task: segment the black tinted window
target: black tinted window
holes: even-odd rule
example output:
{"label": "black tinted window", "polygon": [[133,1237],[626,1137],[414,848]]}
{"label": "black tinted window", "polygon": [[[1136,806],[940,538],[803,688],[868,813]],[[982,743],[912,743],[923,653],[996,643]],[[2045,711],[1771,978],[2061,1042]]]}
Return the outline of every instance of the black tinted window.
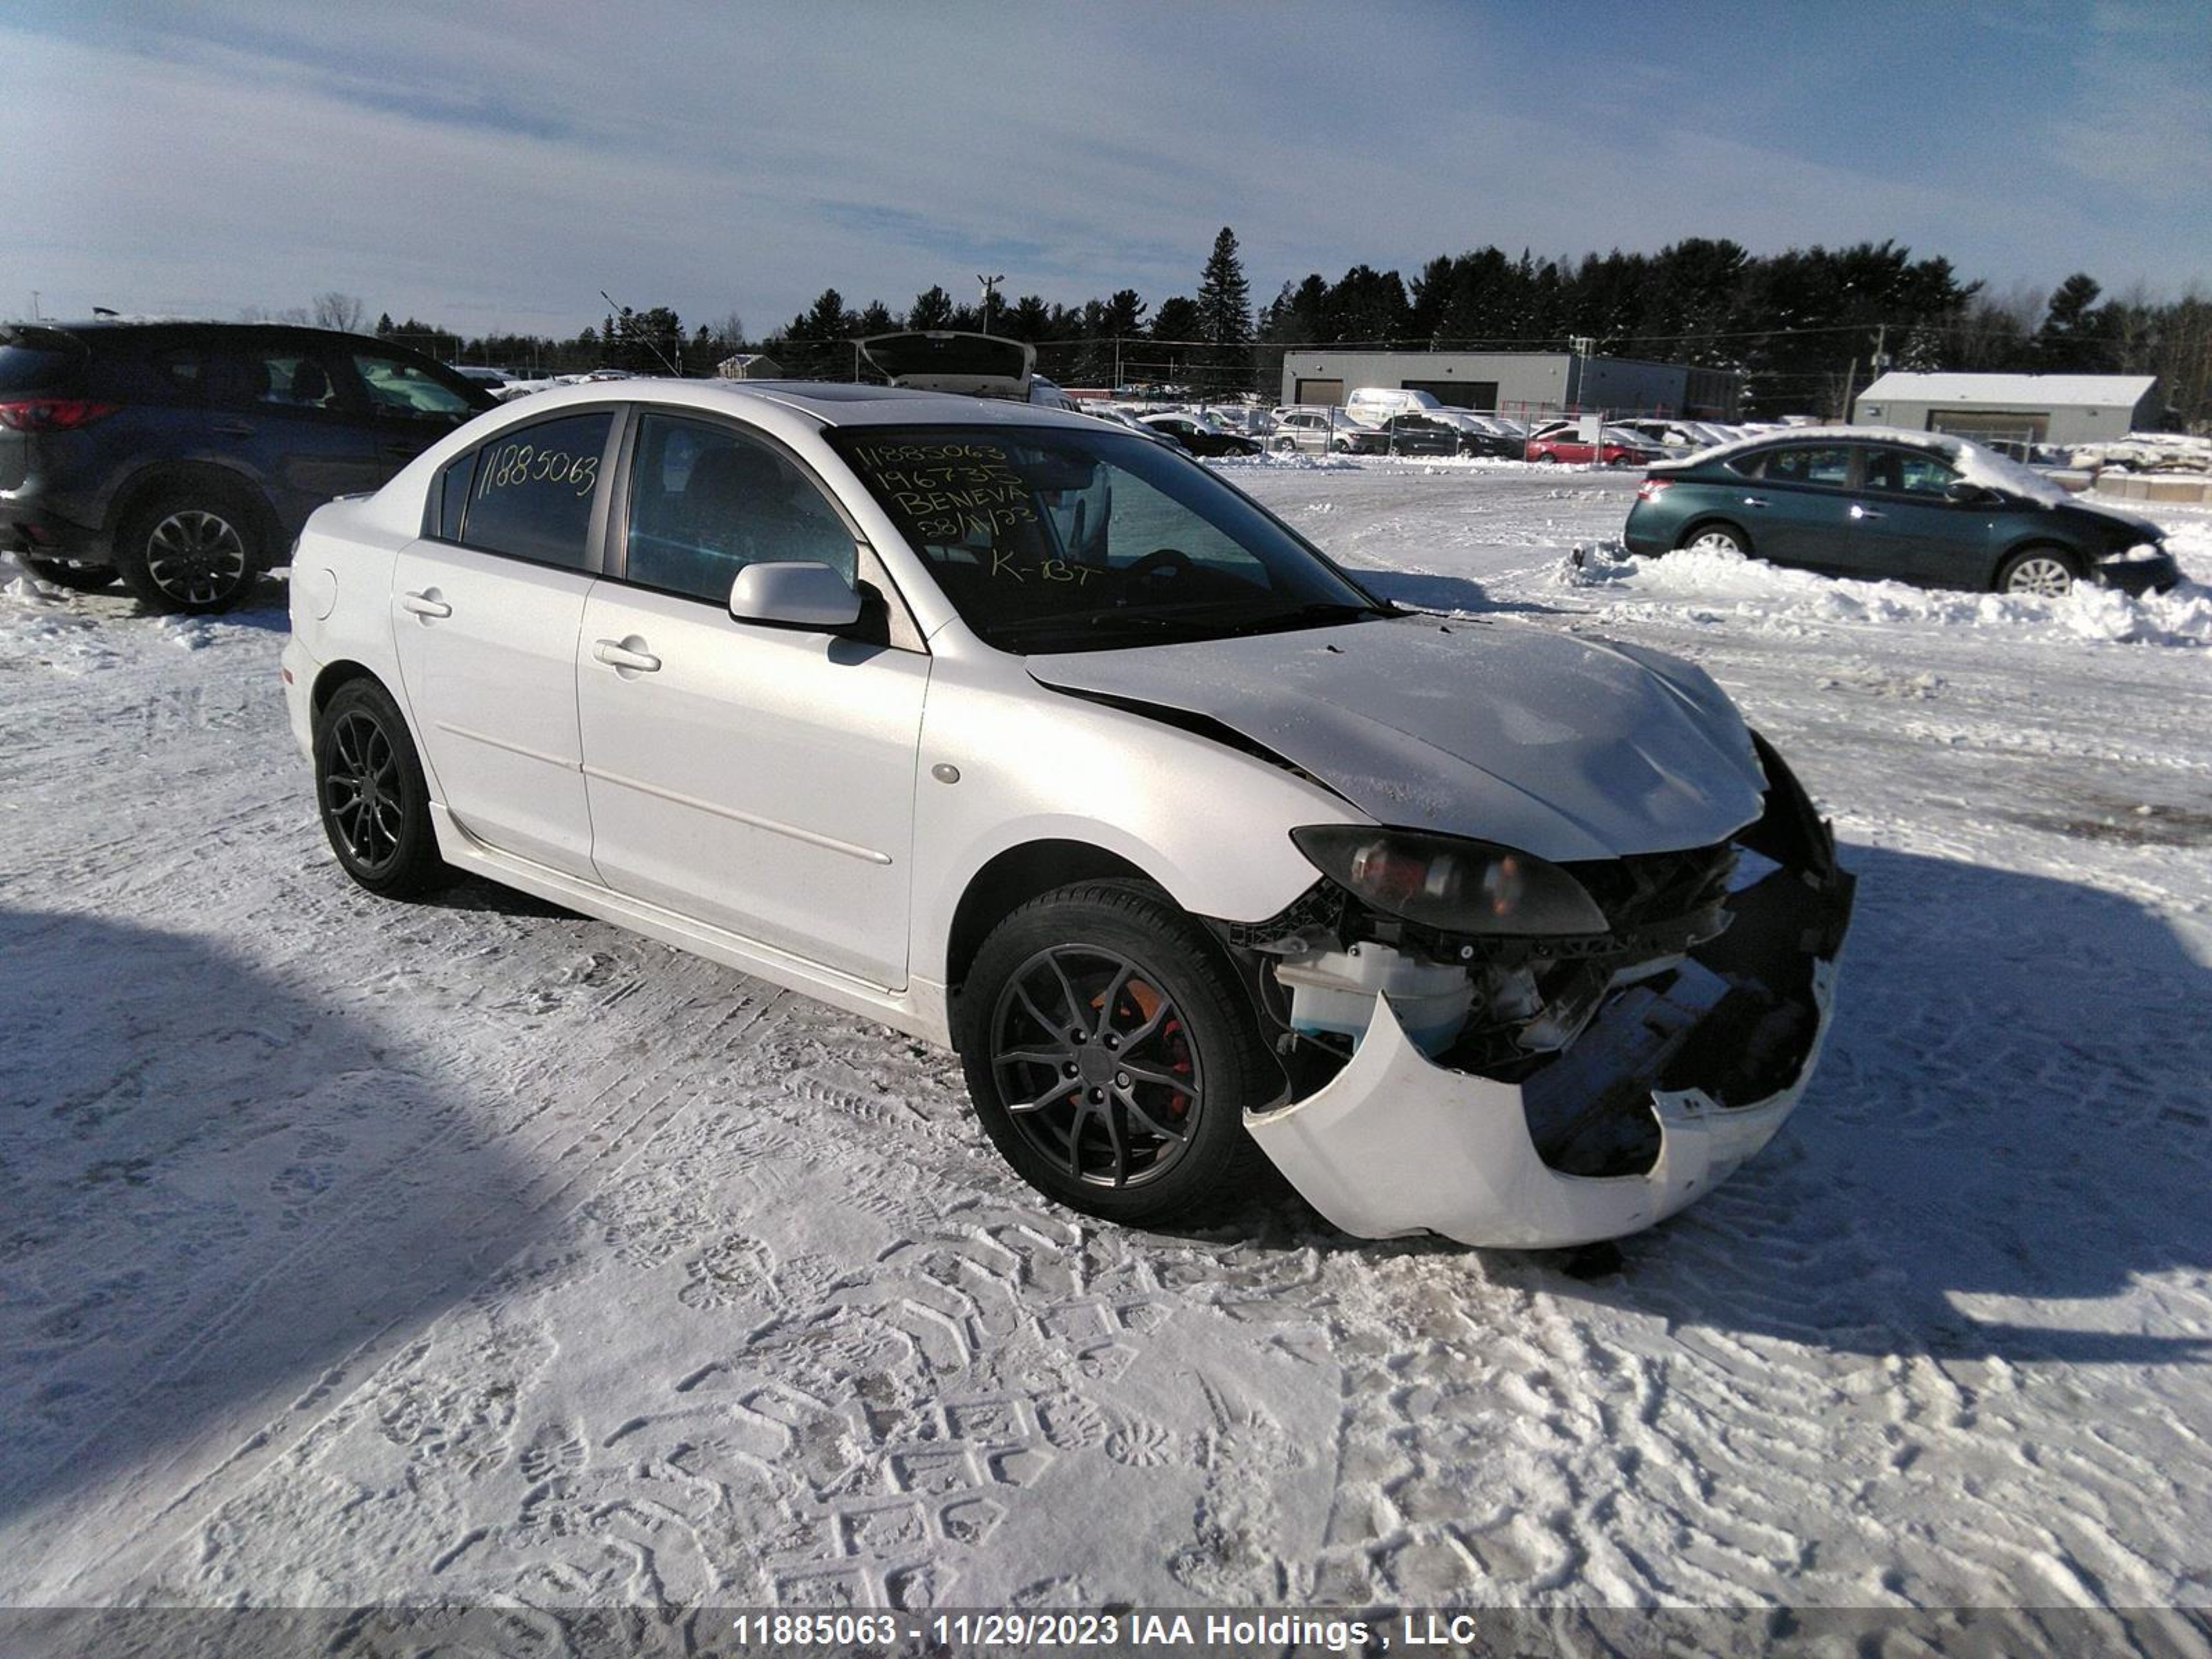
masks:
{"label": "black tinted window", "polygon": [[1804,447],[1768,452],[1760,477],[1770,480],[1843,487],[1849,482],[1850,460],[1850,449],[1841,447]]}
{"label": "black tinted window", "polygon": [[0,393],[51,392],[75,387],[85,354],[66,347],[50,349],[23,343],[0,344]]}
{"label": "black tinted window", "polygon": [[809,477],[769,447],[720,425],[648,414],[640,424],[630,483],[626,578],[640,585],[724,605],[738,571],[754,562],[806,561],[827,563],[850,584],[855,578],[855,544],[850,530]]}
{"label": "black tinted window", "polygon": [[467,546],[573,569],[589,569],[588,532],[592,507],[612,419],[610,413],[598,412],[537,423],[510,433],[478,450],[459,538]]}
{"label": "black tinted window", "polygon": [[477,456],[472,452],[445,465],[440,475],[439,538],[450,542],[459,542]]}
{"label": "black tinted window", "polygon": [[241,346],[213,350],[201,364],[197,353],[186,348],[163,356],[163,372],[173,383],[198,384],[208,403],[216,407],[265,413],[335,410],[340,403],[327,362],[315,353],[283,346],[264,349]]}

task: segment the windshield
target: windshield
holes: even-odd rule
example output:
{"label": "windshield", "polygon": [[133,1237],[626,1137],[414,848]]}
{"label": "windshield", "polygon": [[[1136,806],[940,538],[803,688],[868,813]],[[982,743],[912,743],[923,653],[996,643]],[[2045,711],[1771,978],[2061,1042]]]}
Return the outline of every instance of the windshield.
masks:
{"label": "windshield", "polygon": [[989,645],[1017,653],[1100,649],[1315,626],[1386,614],[1383,608],[1245,497],[1203,469],[1159,444],[1105,428],[850,428],[828,436],[918,552],[963,621]]}

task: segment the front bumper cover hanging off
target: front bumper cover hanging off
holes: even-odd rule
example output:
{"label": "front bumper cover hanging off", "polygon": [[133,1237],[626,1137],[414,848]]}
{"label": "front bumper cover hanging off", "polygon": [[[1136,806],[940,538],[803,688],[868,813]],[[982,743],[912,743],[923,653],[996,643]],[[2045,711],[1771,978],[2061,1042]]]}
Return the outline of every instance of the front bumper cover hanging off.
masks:
{"label": "front bumper cover hanging off", "polygon": [[[1759,1098],[1724,1105],[1717,1087],[1650,1085],[1647,1100],[1659,1134],[1656,1158],[1640,1174],[1567,1175],[1545,1161],[1531,1130],[1528,1087],[1460,1072],[1431,1060],[1409,1040],[1387,997],[1378,997],[1372,1022],[1350,1060],[1328,1084],[1303,1099],[1246,1115],[1249,1133],[1295,1188],[1328,1221],[1352,1236],[1380,1238],[1431,1231],[1473,1246],[1565,1247],[1620,1237],[1654,1225],[1711,1190],[1769,1142],[1796,1105],[1810,1079],[1829,1025],[1839,950],[1850,916],[1854,878],[1835,863],[1832,830],[1818,820],[1788,769],[1760,742],[1771,785],[1766,815],[1741,841],[1783,865],[1730,901],[1744,912],[1710,952],[1711,966],[1769,986],[1802,1012],[1795,1063],[1762,1074],[1773,1085]],[[1604,1027],[1602,1009],[1581,1042]],[[1729,1046],[1724,1032],[1706,1053]]]}
{"label": "front bumper cover hanging off", "polygon": [[1650,1103],[1662,1137],[1658,1159],[1644,1175],[1592,1177],[1560,1174],[1541,1158],[1529,1131],[1522,1088],[1455,1072],[1431,1062],[1407,1037],[1384,998],[1359,1048],[1335,1079],[1303,1101],[1246,1117],[1247,1127],[1264,1152],[1310,1204],[1335,1227],[1360,1237],[1389,1237],[1429,1231],[1470,1245],[1528,1248],[1568,1246],[1620,1237],[1646,1228],[1686,1207],[1763,1148],[1794,1109],[1811,1076],[1830,1015],[1835,963],[1821,960],[1812,969],[1811,992],[1819,1014],[1813,1042],[1795,1079],[1781,1091],[1747,1106],[1727,1108],[1700,1090],[1652,1091]]}

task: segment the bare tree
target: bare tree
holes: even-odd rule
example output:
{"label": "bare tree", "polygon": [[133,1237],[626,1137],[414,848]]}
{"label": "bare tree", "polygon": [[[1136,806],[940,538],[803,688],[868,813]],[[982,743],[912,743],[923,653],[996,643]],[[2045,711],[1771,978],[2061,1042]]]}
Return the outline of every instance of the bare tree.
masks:
{"label": "bare tree", "polygon": [[336,291],[328,291],[314,296],[312,318],[315,326],[348,332],[361,332],[367,319],[365,303],[360,297]]}
{"label": "bare tree", "polygon": [[744,326],[739,313],[732,308],[714,327],[714,332],[725,349],[733,351],[744,342]]}

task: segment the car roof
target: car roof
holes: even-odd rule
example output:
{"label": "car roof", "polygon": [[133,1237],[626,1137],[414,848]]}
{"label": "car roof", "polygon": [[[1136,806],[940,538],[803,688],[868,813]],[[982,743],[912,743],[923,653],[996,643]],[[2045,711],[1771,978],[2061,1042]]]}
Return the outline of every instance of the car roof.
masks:
{"label": "car roof", "polygon": [[309,324],[267,321],[226,321],[201,319],[154,317],[100,318],[69,320],[46,319],[32,324],[18,319],[9,326],[45,328],[74,335],[95,336],[106,333],[174,332],[209,332],[250,337],[316,337],[331,341],[356,343],[368,342],[411,351],[415,349],[368,334],[320,328]]}
{"label": "car roof", "polygon": [[[584,384],[532,395],[527,405],[534,412],[546,411],[570,403],[648,402],[757,415],[765,407],[797,413],[827,428],[878,426],[981,424],[1058,428],[1095,433],[1098,422],[1084,415],[1022,402],[854,383],[634,377],[620,380]],[[504,407],[520,411],[525,405],[517,402]]]}

